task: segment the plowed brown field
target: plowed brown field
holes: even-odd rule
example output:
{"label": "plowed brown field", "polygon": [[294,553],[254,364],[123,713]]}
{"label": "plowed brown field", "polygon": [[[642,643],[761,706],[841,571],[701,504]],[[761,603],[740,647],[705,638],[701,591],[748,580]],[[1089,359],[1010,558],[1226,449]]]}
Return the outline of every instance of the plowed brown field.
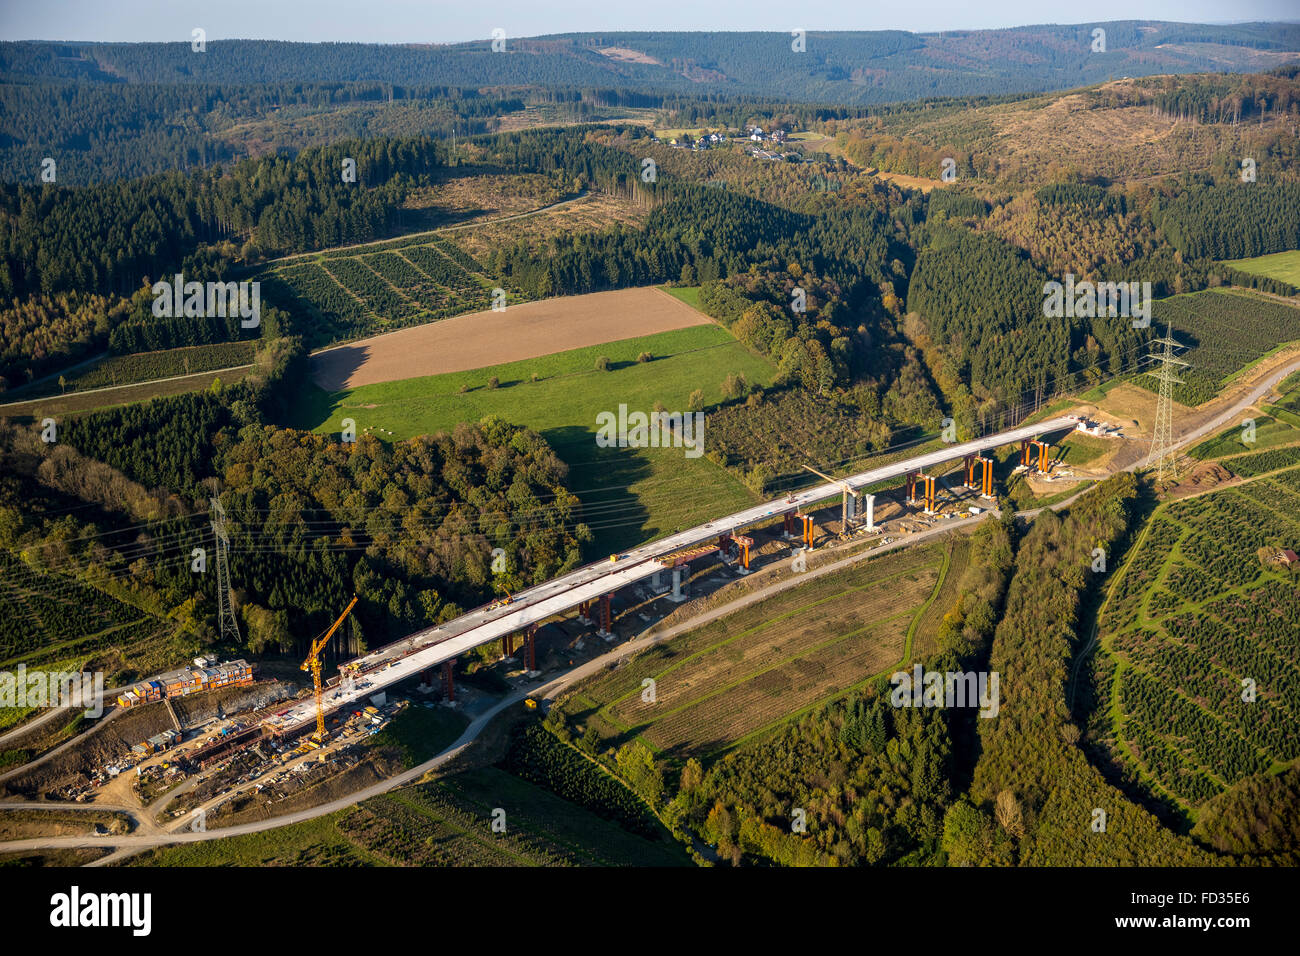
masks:
{"label": "plowed brown field", "polygon": [[389,333],[317,353],[312,358],[312,379],[323,389],[333,392],[365,385],[480,368],[618,340],[638,337],[710,323],[711,319],[656,287],[638,288],[555,298],[513,305],[501,312],[478,312]]}

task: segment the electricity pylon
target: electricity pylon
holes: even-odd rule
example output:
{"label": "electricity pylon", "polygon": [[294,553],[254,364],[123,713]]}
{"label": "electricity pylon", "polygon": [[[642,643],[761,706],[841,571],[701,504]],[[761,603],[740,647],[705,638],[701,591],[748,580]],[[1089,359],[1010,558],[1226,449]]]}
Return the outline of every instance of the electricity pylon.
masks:
{"label": "electricity pylon", "polygon": [[234,612],[228,563],[229,539],[225,526],[226,515],[219,499],[212,497],[210,501],[210,511],[215,540],[217,579],[218,613],[218,627],[222,642],[229,640],[238,645],[241,639],[236,617]]}
{"label": "electricity pylon", "polygon": [[1172,386],[1184,381],[1174,373],[1174,366],[1190,367],[1189,363],[1174,356],[1173,349],[1182,345],[1171,337],[1171,326],[1167,322],[1166,335],[1162,338],[1152,340],[1152,345],[1163,345],[1163,351],[1157,354],[1150,354],[1146,357],[1161,364],[1158,371],[1148,373],[1160,383],[1159,388],[1155,423],[1151,449],[1146,463],[1147,467],[1155,467],[1157,481],[1163,481],[1168,470],[1172,474],[1174,455],[1172,425]]}

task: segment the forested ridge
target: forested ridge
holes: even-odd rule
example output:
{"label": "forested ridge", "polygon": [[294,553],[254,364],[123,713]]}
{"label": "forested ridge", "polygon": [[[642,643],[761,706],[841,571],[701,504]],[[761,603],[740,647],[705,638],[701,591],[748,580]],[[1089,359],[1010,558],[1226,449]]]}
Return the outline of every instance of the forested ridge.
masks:
{"label": "forested ridge", "polygon": [[[968,94],[1004,94],[1100,82],[1112,76],[1275,66],[1300,45],[1300,34],[1292,24],[1262,23],[1217,26],[1149,21],[1106,22],[1107,55],[1094,57],[1090,49],[1092,24],[1050,25],[944,33],[810,31],[804,52],[794,54],[789,33],[605,32],[508,39],[503,52],[492,52],[489,38],[453,45],[307,44],[260,40],[211,41],[202,55],[192,52],[190,42],[128,44],[12,42],[0,46],[0,74],[9,78],[81,79],[102,82],[225,83],[230,76],[255,77],[261,82],[329,83],[343,79],[420,85],[582,87],[618,87],[686,93],[702,81],[725,82],[739,92],[800,100],[860,104]],[[610,47],[631,48],[650,58],[642,62],[611,59],[598,51]],[[969,58],[979,69],[960,65]]]}
{"label": "forested ridge", "polygon": [[[276,157],[243,160],[228,169],[183,173],[174,171],[134,181],[79,187],[0,186],[0,216],[9,223],[0,251],[5,265],[0,274],[0,293],[7,296],[75,290],[122,295],[132,294],[144,278],[189,271],[198,280],[213,274],[209,258],[199,254],[202,244],[232,243],[224,263],[375,238],[391,225],[394,207],[409,187],[438,165],[441,146],[427,137],[408,140],[352,141],[304,151],[292,159]],[[343,159],[356,160],[356,183],[343,181]]]}

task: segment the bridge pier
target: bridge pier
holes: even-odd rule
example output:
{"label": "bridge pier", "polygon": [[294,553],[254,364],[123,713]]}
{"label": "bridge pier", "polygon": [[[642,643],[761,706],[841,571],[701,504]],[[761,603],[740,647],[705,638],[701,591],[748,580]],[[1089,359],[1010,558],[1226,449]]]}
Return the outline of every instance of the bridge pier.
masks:
{"label": "bridge pier", "polygon": [[815,520],[811,514],[798,514],[797,517],[801,523],[802,530],[801,537],[802,542],[808,550],[812,550],[815,537]]}
{"label": "bridge pier", "polygon": [[860,493],[857,502],[859,516],[865,515],[866,530],[871,531],[875,531],[874,518],[874,509],[875,495],[872,494]]}
{"label": "bridge pier", "polygon": [[590,625],[594,622],[591,616],[591,601],[584,601],[579,603],[578,608],[578,615],[577,619],[580,624],[585,625]]}
{"label": "bridge pier", "polygon": [[916,495],[915,495],[917,479],[920,473],[916,472],[908,472],[906,475],[906,504],[911,505],[916,504]]}
{"label": "bridge pier", "polygon": [[442,663],[442,673],[444,689],[444,699],[449,702],[455,702],[455,689],[453,671],[455,662],[455,658]]}
{"label": "bridge pier", "polygon": [[536,671],[536,657],[535,636],[538,629],[538,625],[532,624],[526,628],[524,635],[525,659],[525,667],[530,673]]}
{"label": "bridge pier", "polygon": [[513,650],[513,634],[507,634],[502,636],[503,654],[503,658],[508,658],[512,656]]}
{"label": "bridge pier", "polygon": [[753,539],[746,536],[732,536],[739,548],[740,554],[741,569],[742,573],[748,573],[750,569],[750,548],[753,543]]}
{"label": "bridge pier", "polygon": [[783,537],[791,540],[794,536],[794,530],[796,513],[792,511],[783,514]]}
{"label": "bridge pier", "polygon": [[1022,441],[1022,463],[1030,472],[1035,470],[1047,474],[1048,468],[1049,445],[1039,439]]}
{"label": "bridge pier", "polygon": [[[668,599],[676,603],[681,603],[687,600],[688,597],[683,589],[683,580],[689,567],[685,565],[678,565],[673,568],[673,579],[672,592]],[[689,586],[689,581],[687,578],[687,586]]]}
{"label": "bridge pier", "polygon": [[601,595],[599,611],[600,621],[597,635],[608,641],[613,639],[614,635],[612,631],[612,594]]}
{"label": "bridge pier", "polygon": [[994,463],[992,458],[980,456],[976,458],[976,463],[982,465],[981,478],[981,483],[982,497],[989,498],[993,498],[993,467]]}

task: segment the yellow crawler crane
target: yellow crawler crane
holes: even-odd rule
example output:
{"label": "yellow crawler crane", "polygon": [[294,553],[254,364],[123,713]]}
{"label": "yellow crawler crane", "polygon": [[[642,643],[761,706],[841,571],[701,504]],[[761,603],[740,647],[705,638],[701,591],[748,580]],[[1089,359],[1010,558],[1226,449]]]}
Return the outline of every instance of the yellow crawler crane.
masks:
{"label": "yellow crawler crane", "polygon": [[319,743],[323,743],[325,739],[325,729],[323,707],[323,691],[321,679],[321,655],[328,642],[359,600],[355,595],[345,610],[328,630],[313,643],[308,657],[301,666],[301,670],[310,670],[313,678],[316,706],[317,730],[313,739]]}

